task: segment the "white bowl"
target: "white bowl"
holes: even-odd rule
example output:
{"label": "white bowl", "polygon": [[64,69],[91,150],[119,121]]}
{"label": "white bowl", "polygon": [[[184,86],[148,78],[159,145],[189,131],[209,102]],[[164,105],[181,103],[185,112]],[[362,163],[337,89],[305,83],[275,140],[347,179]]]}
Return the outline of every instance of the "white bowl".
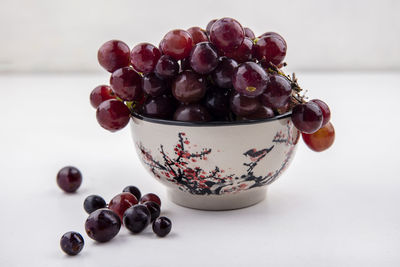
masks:
{"label": "white bowl", "polygon": [[289,113],[274,118],[258,121],[191,123],[153,119],[134,114],[131,123],[131,130],[136,149],[142,163],[153,176],[167,187],[168,197],[174,202],[179,205],[191,208],[207,210],[222,210],[242,208],[258,203],[265,198],[267,186],[276,180],[289,165],[295,153],[300,133],[292,124]]}

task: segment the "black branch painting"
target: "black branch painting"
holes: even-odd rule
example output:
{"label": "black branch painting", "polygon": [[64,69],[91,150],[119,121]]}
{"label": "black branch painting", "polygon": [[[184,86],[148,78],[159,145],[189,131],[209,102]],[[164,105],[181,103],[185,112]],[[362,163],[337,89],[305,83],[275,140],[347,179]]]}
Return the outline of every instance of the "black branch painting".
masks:
{"label": "black branch painting", "polygon": [[[273,145],[269,147],[258,150],[254,148],[248,150],[242,154],[249,161],[242,164],[247,167],[247,172],[240,176],[233,174],[229,174],[224,170],[216,166],[211,170],[204,170],[195,164],[199,161],[207,160],[212,151],[210,148],[204,148],[196,152],[189,151],[193,147],[197,147],[197,145],[190,146],[190,142],[185,133],[183,132],[178,133],[178,141],[174,148],[174,156],[170,156],[164,149],[163,145],[160,145],[159,152],[162,157],[162,161],[155,160],[150,152],[140,142],[138,145],[143,161],[154,175],[159,178],[164,178],[178,186],[180,190],[198,195],[219,194],[232,193],[253,188],[267,185],[275,181],[279,175],[286,167],[293,153],[295,145],[298,141],[299,135],[292,137],[290,125],[288,123],[286,132],[279,131],[275,135],[272,141]],[[276,145],[285,145],[289,147],[284,160],[279,169],[273,172],[269,172],[266,176],[254,176],[254,170],[260,161],[264,159],[273,150]]]}

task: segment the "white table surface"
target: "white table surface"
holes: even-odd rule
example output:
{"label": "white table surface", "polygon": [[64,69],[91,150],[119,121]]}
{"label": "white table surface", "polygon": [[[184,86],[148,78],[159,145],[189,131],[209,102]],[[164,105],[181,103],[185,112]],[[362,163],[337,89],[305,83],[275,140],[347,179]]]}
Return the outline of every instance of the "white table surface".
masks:
{"label": "white table surface", "polygon": [[[400,73],[298,73],[300,84],[310,90],[310,96],[325,99],[333,111],[332,120],[336,129],[336,142],[330,150],[323,153],[314,153],[301,144],[293,163],[280,179],[269,188],[267,200],[249,208],[234,211],[212,212],[193,210],[177,206],[166,199],[164,188],[144,170],[136,156],[128,129],[112,134],[101,129],[97,124],[94,111],[89,104],[88,96],[92,88],[107,81],[107,75],[0,75],[0,82],[0,201],[2,208],[0,223],[0,266],[273,266],[400,266],[400,190],[399,129]],[[84,232],[84,222],[87,216],[81,205],[87,194],[100,194],[108,200],[130,183],[139,186],[143,192],[155,192],[161,196],[163,203],[163,214],[171,218],[173,225],[172,233],[162,240],[154,236],[149,227],[143,234],[132,236],[124,229],[110,243],[98,244],[89,239]],[[77,166],[83,173],[83,185],[76,194],[65,194],[56,186],[55,177],[60,168],[71,164]],[[59,240],[62,234],[70,230],[80,231],[85,239],[85,248],[77,257],[67,257],[60,251]]]}

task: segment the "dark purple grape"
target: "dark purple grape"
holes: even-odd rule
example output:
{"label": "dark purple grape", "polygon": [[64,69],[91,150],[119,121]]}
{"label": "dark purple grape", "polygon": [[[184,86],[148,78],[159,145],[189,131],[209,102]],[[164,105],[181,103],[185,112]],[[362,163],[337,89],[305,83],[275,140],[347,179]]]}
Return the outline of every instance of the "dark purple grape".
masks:
{"label": "dark purple grape", "polygon": [[124,225],[127,229],[133,233],[139,233],[145,229],[150,223],[151,219],[151,215],[150,212],[145,205],[141,205],[139,204],[131,207],[126,210],[123,217],[123,221]]}
{"label": "dark purple grape", "polygon": [[198,104],[191,104],[189,105],[181,105],[175,112],[173,117],[175,121],[194,122],[206,122],[211,121],[212,118],[206,108]]}
{"label": "dark purple grape", "polygon": [[190,64],[190,59],[189,57],[184,59],[183,59],[179,62],[181,62],[181,71],[190,70],[192,70]]}
{"label": "dark purple grape", "polygon": [[113,72],[118,69],[124,67],[128,66],[130,62],[130,50],[128,46],[124,42],[117,40],[110,40],[102,45],[98,51],[98,60],[101,66],[109,72]]}
{"label": "dark purple grape", "polygon": [[246,62],[241,64],[236,68],[232,77],[232,82],[234,87],[236,91],[246,96],[253,97],[260,95],[264,92],[267,86],[268,76],[264,69],[259,65],[253,62]]}
{"label": "dark purple grape", "polygon": [[192,37],[193,43],[196,44],[202,42],[206,42],[208,41],[208,37],[206,31],[203,29],[199,27],[192,27],[187,30],[190,34]]}
{"label": "dark purple grape", "polygon": [[196,72],[200,74],[208,74],[216,68],[218,64],[218,55],[217,51],[214,46],[214,45],[209,42],[202,42],[195,45],[192,50],[189,58],[190,65],[192,69]]}
{"label": "dark purple grape", "polygon": [[71,166],[68,166],[64,167],[58,172],[56,181],[57,181],[58,186],[63,190],[68,193],[72,193],[76,191],[80,186],[82,182],[82,175],[80,171],[75,167]]}
{"label": "dark purple grape", "polygon": [[321,128],[323,127],[330,121],[331,113],[329,106],[323,101],[318,99],[312,99],[314,100],[310,100],[310,102],[313,102],[317,104],[320,108],[323,114],[323,121],[321,127]]}
{"label": "dark purple grape", "polygon": [[139,72],[146,74],[147,74],[153,71],[155,66],[161,55],[161,53],[158,48],[151,44],[147,43],[141,43],[132,48],[131,55],[131,63],[134,69]]}
{"label": "dark purple grape", "polygon": [[284,40],[274,35],[266,35],[268,36],[261,37],[254,46],[254,56],[259,60],[267,63],[271,62],[276,65],[279,65],[284,59],[286,54],[287,46]]}
{"label": "dark purple grape", "polygon": [[177,100],[183,103],[193,103],[198,101],[202,99],[206,92],[206,84],[203,78],[197,74],[190,71],[184,71],[178,75],[172,83],[171,89],[174,96]]}
{"label": "dark purple grape", "polygon": [[205,98],[205,107],[212,113],[214,117],[220,120],[222,120],[227,116],[230,111],[230,100],[229,91],[225,91],[221,89],[217,88],[212,88],[212,91],[210,88],[208,91]]}
{"label": "dark purple grape", "polygon": [[222,57],[219,59],[219,63],[216,69],[213,71],[212,76],[213,81],[220,87],[223,88],[232,88],[232,77],[235,69],[238,65],[236,61],[232,59],[226,57]]}
{"label": "dark purple grape", "polygon": [[164,237],[170,233],[172,226],[171,220],[166,217],[158,217],[153,223],[152,227],[153,231],[156,235],[160,237]]}
{"label": "dark purple grape", "polygon": [[119,130],[125,127],[129,123],[130,115],[130,111],[128,107],[124,103],[120,101],[111,99],[103,102],[98,106],[96,113],[96,117],[98,122],[103,128],[108,130],[112,132]]}
{"label": "dark purple grape", "polygon": [[167,88],[167,87],[164,81],[156,75],[153,73],[152,73],[145,75],[142,79],[142,87],[144,92],[149,95],[153,97],[156,97],[161,95],[166,92]]}
{"label": "dark purple grape", "polygon": [[135,199],[140,200],[141,196],[141,191],[135,186],[126,186],[123,190],[123,192],[127,192],[132,194],[137,198]]}
{"label": "dark purple grape", "polygon": [[216,47],[224,52],[231,52],[238,48],[242,43],[244,39],[245,35],[243,28],[239,22],[231,18],[223,18],[216,21],[212,26],[210,32],[210,40]]}
{"label": "dark purple grape", "polygon": [[256,39],[255,38],[255,34],[254,33],[250,28],[244,27],[245,36],[251,39],[252,40]]}
{"label": "dark purple grape", "polygon": [[93,107],[96,108],[103,102],[109,99],[115,99],[116,97],[110,86],[104,85],[100,85],[93,89],[93,90],[90,95],[90,102]]}
{"label": "dark purple grape", "polygon": [[297,129],[304,133],[311,134],[315,132],[320,129],[323,121],[323,114],[321,110],[317,104],[313,102],[308,102],[308,103],[296,105],[293,109],[291,118],[292,118],[293,123]]}
{"label": "dark purple grape", "polygon": [[225,53],[225,57],[226,56],[235,60],[239,63],[244,63],[242,62],[250,61],[252,58],[253,41],[246,37],[241,45],[235,50],[234,51]]}
{"label": "dark purple grape", "polygon": [[116,70],[112,74],[110,80],[110,84],[113,90],[117,96],[124,100],[130,101],[139,100],[142,96],[143,93],[142,88],[142,78],[133,68],[129,67],[125,67]]}
{"label": "dark purple grape", "polygon": [[85,198],[83,206],[84,206],[84,210],[89,214],[95,211],[96,210],[103,208],[105,208],[107,205],[105,201],[101,196],[95,195],[91,195]]}
{"label": "dark purple grape", "polygon": [[279,34],[275,32],[265,32],[265,33],[258,37],[259,38],[260,38],[268,36],[273,36],[278,38],[282,40],[285,44],[287,46],[285,39]]}
{"label": "dark purple grape", "polygon": [[172,78],[178,74],[179,70],[179,65],[176,60],[171,57],[167,55],[162,55],[158,61],[155,67],[155,74],[161,78],[166,79],[168,79]]}
{"label": "dark purple grape", "polygon": [[242,95],[238,92],[234,92],[231,97],[230,101],[230,105],[232,112],[239,116],[246,116],[251,114],[257,111],[257,110],[261,105],[258,99],[258,98],[253,97],[249,97]]}
{"label": "dark purple grape", "polygon": [[151,98],[146,99],[146,100],[142,108],[143,112],[143,115],[154,118],[165,119],[171,119],[173,114],[175,110],[175,106],[176,106],[174,99],[170,96],[162,95],[162,96]]}
{"label": "dark purple grape", "polygon": [[153,222],[158,216],[159,218],[160,212],[160,207],[157,203],[150,201],[148,201],[143,204],[144,205],[145,205],[149,211],[151,216],[151,222]]}
{"label": "dark purple grape", "polygon": [[242,118],[242,119],[247,120],[257,120],[270,118],[274,117],[274,112],[271,108],[264,106],[260,106],[255,112],[243,117]]}
{"label": "dark purple grape", "polygon": [[211,21],[207,24],[206,31],[208,35],[209,37],[210,35],[210,33],[212,25],[214,25],[214,21],[215,22],[218,20],[216,19],[211,19],[213,20],[209,20]]}
{"label": "dark purple grape", "polygon": [[61,249],[67,254],[71,256],[74,256],[78,254],[83,249],[84,245],[84,240],[81,234],[77,232],[71,231],[66,233],[61,237],[60,242]]}
{"label": "dark purple grape", "polygon": [[176,60],[180,60],[189,56],[191,50],[193,46],[193,42],[192,37],[187,31],[178,29],[177,30],[173,30],[167,33],[162,40],[160,44],[161,49],[164,55],[168,55],[172,57]]}
{"label": "dark purple grape", "polygon": [[121,227],[121,223],[120,219],[117,214],[110,210],[105,208],[103,209],[99,209],[91,213],[87,219],[85,223],[85,230],[89,237],[99,242],[106,242],[110,240],[115,237],[118,233]]}
{"label": "dark purple grape", "polygon": [[150,201],[157,203],[161,208],[161,201],[160,199],[156,194],[152,193],[148,193],[144,195],[143,195],[140,200],[140,204],[143,204]]}
{"label": "dark purple grape", "polygon": [[264,105],[269,107],[273,109],[281,109],[285,107],[289,103],[292,90],[290,82],[284,77],[280,75],[276,74],[271,74],[273,75],[269,75],[269,81],[266,89],[261,96],[261,101]]}
{"label": "dark purple grape", "polygon": [[128,208],[139,203],[136,197],[132,194],[128,192],[121,192],[123,193],[118,194],[112,198],[108,206],[108,208],[118,215],[121,221],[122,221],[124,213]]}

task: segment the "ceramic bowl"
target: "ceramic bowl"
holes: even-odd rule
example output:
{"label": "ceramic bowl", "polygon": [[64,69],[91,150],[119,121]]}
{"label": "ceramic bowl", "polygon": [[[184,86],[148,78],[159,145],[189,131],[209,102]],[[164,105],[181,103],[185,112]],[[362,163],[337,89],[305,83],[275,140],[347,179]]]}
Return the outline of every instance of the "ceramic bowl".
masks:
{"label": "ceramic bowl", "polygon": [[151,175],[167,187],[167,195],[174,202],[179,205],[191,208],[207,210],[222,210],[242,208],[258,203],[265,198],[268,185],[275,181],[289,165],[295,153],[300,133],[292,124],[289,113],[269,119],[256,121],[192,123],[153,119],[134,114],[131,120],[131,130],[137,152],[142,163]]}

